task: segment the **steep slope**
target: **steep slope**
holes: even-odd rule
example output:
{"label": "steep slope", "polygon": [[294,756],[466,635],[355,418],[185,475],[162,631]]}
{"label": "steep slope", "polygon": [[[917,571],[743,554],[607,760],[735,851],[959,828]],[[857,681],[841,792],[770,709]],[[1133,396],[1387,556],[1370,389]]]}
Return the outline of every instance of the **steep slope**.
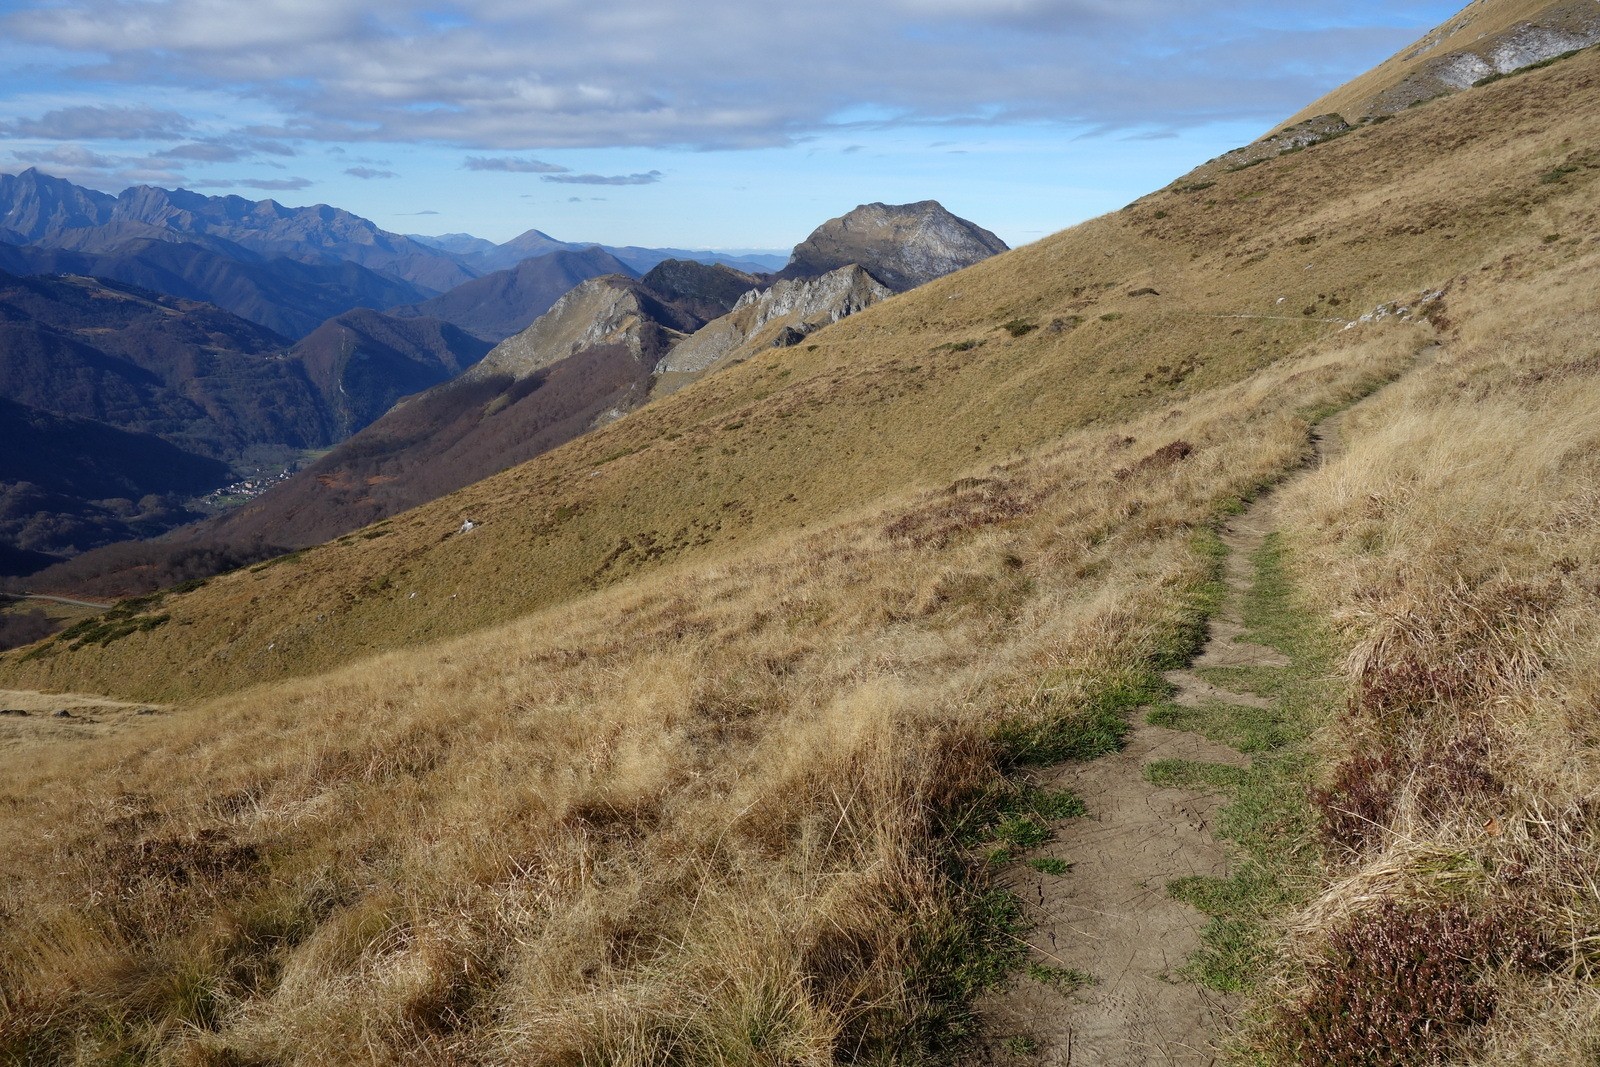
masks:
{"label": "steep slope", "polygon": [[1395,113],[1445,94],[1461,91],[1487,77],[1506,74],[1600,41],[1600,7],[1589,0],[1475,0],[1460,13],[1378,67],[1316,101],[1288,121],[1290,127],[1321,115],[1338,114],[1350,123]]}
{"label": "steep slope", "polygon": [[[1586,54],[1553,68],[1467,93],[1349,136],[1197,185],[1181,183],[1110,215],[864,310],[790,348],[769,350],[536,460],[398,518],[377,537],[309,552],[292,565],[224,579],[173,603],[173,613],[211,622],[182,630],[184,641],[136,641],[5,668],[22,678],[80,677],[133,694],[209,691],[340,662],[354,650],[395,647],[515,616],[677,561],[700,559],[857,507],[895,486],[929,483],[1096,420],[1119,419],[1247,374],[1381,305],[1411,301],[1550,233],[1590,193],[1600,162],[1580,146],[1594,143],[1595,56]],[[449,594],[466,593],[447,616],[414,609]],[[445,537],[469,518],[479,525],[468,538]],[[362,592],[380,579],[391,592]]]}
{"label": "steep slope", "polygon": [[776,277],[783,280],[815,278],[851,264],[860,265],[892,290],[900,293],[1008,250],[996,235],[952,214],[934,200],[903,205],[867,204],[822,225],[793,250],[790,262]]}
{"label": "steep slope", "polygon": [[406,401],[286,483],[239,510],[191,532],[189,538],[233,544],[265,539],[298,546],[317,543],[445,494],[569,441],[613,413],[635,407],[647,394],[653,368],[672,338],[700,322],[626,275],[613,275],[582,282],[527,330],[504,342],[460,376]]}
{"label": "steep slope", "polygon": [[578,251],[562,249],[524,259],[511,269],[499,270],[465,283],[437,297],[409,306],[392,308],[389,313],[401,317],[430,317],[446,321],[493,345],[527,328],[562,296],[584,280],[608,274],[634,275],[624,263],[596,247]]}
{"label": "steep slope", "polygon": [[272,332],[210,306],[112,283],[77,277],[20,278],[0,273],[0,378],[0,395],[61,416],[98,420],[129,431],[159,434],[183,448],[234,463],[263,448],[281,453],[329,444],[332,432],[321,405],[299,368],[285,357],[286,341]]}
{"label": "steep slope", "polygon": [[[130,537],[148,537],[197,518],[181,500],[224,485],[227,473],[289,463],[304,450],[332,444],[336,430],[332,414],[281,337],[209,305],[80,277],[18,278],[0,271],[0,399],[26,407],[30,417],[7,426],[6,436],[24,435],[9,445],[9,459],[27,467],[6,477],[4,535],[13,543],[66,556]],[[172,477],[163,479],[155,468],[168,467]]]}
{"label": "steep slope", "polygon": [[115,197],[43,174],[31,167],[16,175],[0,175],[0,225],[15,234],[20,241],[29,242],[39,240],[49,235],[100,225],[108,219]]}
{"label": "steep slope", "polygon": [[446,322],[430,318],[397,318],[367,309],[356,309],[330,319],[295,345],[291,352],[317,390],[332,418],[334,438],[342,440],[378,419],[401,398],[422,391],[458,375],[486,355],[492,346]]}
{"label": "steep slope", "polygon": [[422,294],[413,286],[346,261],[318,265],[281,257],[265,259],[236,246],[225,253],[183,240],[138,238],[94,254],[37,246],[0,245],[0,268],[18,275],[63,273],[110,279],[172,296],[209,303],[292,339],[303,337],[327,319],[357,307],[384,307],[417,299]]}
{"label": "steep slope", "polygon": [[30,573],[67,555],[127,539],[150,536],[199,516],[185,509],[185,501],[225,482],[230,469],[218,460],[184,451],[154,435],[130,432],[85,419],[58,416],[0,397],[0,539],[21,569],[0,569],[0,575]]}
{"label": "steep slope", "polygon": [[[1168,894],[1212,919],[1201,955],[1168,957],[1152,981],[1255,991],[1238,1056],[1269,1065],[1584,1063],[1600,1030],[1591,956],[1600,933],[1597,678],[1600,360],[1593,358],[1600,256],[1600,56],[1588,54],[1233,173],[1179,183],[1120,212],[866,309],[787,348],[769,349],[542,458],[342,541],[117,610],[0,663],[6,679],[230,692],[137,716],[0,718],[0,892],[0,1054],[22,1062],[757,1064],[965,1062],[969,996],[986,983],[1028,993],[1046,1022],[987,1034],[995,1062],[1082,1059],[1103,1034],[1059,1034],[1082,1000],[1114,995],[1127,960],[1046,940],[1030,954],[1000,863],[1119,910]],[[1105,793],[1062,791],[1077,774],[1150,755],[1153,730],[1209,739],[1138,769],[1148,818],[1198,822],[1235,838],[1225,864],[1166,884],[1159,864],[1119,896],[1096,884],[1106,856],[1041,847],[1085,813],[1060,847],[1096,847]],[[1196,663],[1191,674],[1251,703],[1176,703],[1166,680],[1199,650],[1223,583],[1241,570],[1257,577],[1239,613],[1248,667]],[[1228,558],[1227,525],[1276,484],[1282,525],[1251,560]],[[1120,1035],[1131,1060],[1210,1061],[1218,1034],[1192,1027],[1162,1049],[1134,1028]],[[1315,458],[1332,411],[1345,446]]]}

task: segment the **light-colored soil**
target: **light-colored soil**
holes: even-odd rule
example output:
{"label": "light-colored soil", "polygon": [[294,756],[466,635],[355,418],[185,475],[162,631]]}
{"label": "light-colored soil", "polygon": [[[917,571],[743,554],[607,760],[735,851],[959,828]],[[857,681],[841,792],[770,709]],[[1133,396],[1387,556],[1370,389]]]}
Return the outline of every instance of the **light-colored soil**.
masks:
{"label": "light-colored soil", "polygon": [[[1240,764],[1243,756],[1192,734],[1146,725],[1136,728],[1123,751],[1092,762],[1058,768],[1048,784],[1074,790],[1088,804],[1090,815],[1067,825],[1052,844],[1039,852],[1073,864],[1067,875],[1051,876],[1021,865],[1007,877],[1036,927],[1029,938],[1038,962],[1088,973],[1096,983],[1069,995],[1026,976],[982,1007],[989,1035],[979,1062],[1119,1065],[1211,1063],[1208,1035],[1220,1031],[1231,1005],[1228,1000],[1183,979],[1178,972],[1199,943],[1204,916],[1167,895],[1167,882],[1186,875],[1227,876],[1228,852],[1209,830],[1222,798],[1186,789],[1156,788],[1143,777],[1142,768],[1152,760],[1177,758]],[[1037,1051],[1020,1056],[1007,1049],[1026,1048],[1017,1038],[1034,1041]]]}
{"label": "light-colored soil", "polygon": [[[1088,816],[1061,824],[1055,841],[1028,858],[1056,857],[1073,866],[1065,875],[1051,876],[1019,862],[1006,872],[1006,883],[1022,898],[1033,929],[1029,939],[1035,962],[1087,973],[1095,983],[1066,994],[1032,977],[1022,976],[978,1006],[986,1024],[975,1063],[1070,1065],[1087,1067],[1203,1067],[1217,1061],[1214,1041],[1225,1033],[1237,1000],[1200,987],[1179,973],[1199,945],[1206,916],[1169,896],[1167,884],[1187,876],[1227,877],[1230,849],[1213,835],[1212,823],[1225,798],[1213,792],[1153,786],[1144,773],[1154,761],[1174,759],[1245,766],[1249,757],[1197,734],[1140,723],[1122,751],[1088,763],[1061,765],[1044,776],[1047,787],[1071,789],[1086,803]],[[1284,667],[1289,661],[1274,649],[1243,641],[1242,602],[1254,579],[1252,556],[1274,528],[1274,495],[1269,493],[1225,525],[1227,601],[1209,622],[1207,641],[1192,667]],[[1177,704],[1193,707],[1212,702],[1269,708],[1268,698],[1218,689],[1186,669],[1167,673]],[[1339,445],[1332,422],[1319,426],[1313,438],[1320,463]]]}
{"label": "light-colored soil", "polygon": [[77,693],[44,693],[35,691],[0,689],[0,762],[12,760],[20,753],[39,745],[86,740],[135,727],[168,712],[167,706],[144,703],[129,703]]}

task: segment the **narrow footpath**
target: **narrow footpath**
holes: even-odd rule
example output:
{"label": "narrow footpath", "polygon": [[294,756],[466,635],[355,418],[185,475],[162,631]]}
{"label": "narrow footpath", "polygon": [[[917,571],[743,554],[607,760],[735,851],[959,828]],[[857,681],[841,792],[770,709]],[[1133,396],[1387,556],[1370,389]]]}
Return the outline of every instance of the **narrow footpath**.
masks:
{"label": "narrow footpath", "polygon": [[[1180,973],[1199,946],[1206,916],[1168,894],[1167,884],[1187,876],[1228,877],[1230,848],[1213,834],[1213,823],[1227,797],[1217,791],[1157,786],[1146,777],[1146,768],[1156,761],[1179,760],[1247,767],[1250,757],[1196,733],[1151,725],[1139,713],[1123,750],[1089,762],[1059,765],[1041,776],[1041,787],[1072,790],[1085,802],[1087,816],[1058,824],[1056,839],[1027,858],[1056,858],[1069,866],[1065,874],[1051,875],[1019,861],[1007,869],[1004,880],[1025,903],[1034,962],[1087,975],[1090,983],[1066,991],[1023,974],[979,1004],[987,1032],[975,1061],[982,1064],[1037,1064],[1085,1067],[1205,1067],[1218,1061],[1213,1042],[1227,1032],[1237,999],[1203,988]],[[1245,641],[1242,605],[1254,582],[1253,558],[1276,525],[1275,492],[1263,495],[1219,531],[1226,546],[1226,602],[1209,621],[1207,640],[1190,669],[1168,672],[1175,703],[1189,708],[1218,703],[1258,708],[1272,707],[1268,697],[1222,690],[1198,677],[1193,670],[1214,667],[1281,668],[1289,665],[1281,652]],[[1319,465],[1339,446],[1331,419],[1312,433]]]}

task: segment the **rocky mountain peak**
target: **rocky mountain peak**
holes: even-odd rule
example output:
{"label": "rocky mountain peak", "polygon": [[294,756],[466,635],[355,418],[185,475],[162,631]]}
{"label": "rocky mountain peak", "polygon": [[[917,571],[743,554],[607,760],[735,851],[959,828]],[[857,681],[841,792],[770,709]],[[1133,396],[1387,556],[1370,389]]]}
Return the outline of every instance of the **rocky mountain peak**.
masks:
{"label": "rocky mountain peak", "polygon": [[107,216],[114,197],[42,173],[31,167],[16,175],[0,175],[0,225],[31,242],[48,233],[100,225]]}
{"label": "rocky mountain peak", "polygon": [[953,214],[936,201],[928,200],[904,205],[866,204],[821,225],[803,242],[795,248],[789,264],[776,276],[780,279],[814,278],[855,262],[892,290],[900,293],[1010,249],[997,235]]}

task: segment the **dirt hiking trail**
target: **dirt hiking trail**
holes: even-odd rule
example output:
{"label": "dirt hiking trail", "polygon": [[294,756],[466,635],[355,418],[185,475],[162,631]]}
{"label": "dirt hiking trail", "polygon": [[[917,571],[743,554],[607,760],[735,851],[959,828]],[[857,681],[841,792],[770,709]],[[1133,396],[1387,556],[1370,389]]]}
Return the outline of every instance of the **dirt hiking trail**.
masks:
{"label": "dirt hiking trail", "polygon": [[[1150,725],[1139,712],[1122,751],[1088,762],[1059,765],[1040,775],[1040,787],[1072,790],[1084,801],[1087,816],[1057,824],[1057,837],[1028,858],[1057,858],[1071,867],[1063,876],[1043,873],[1020,861],[1007,868],[1004,880],[1024,902],[1034,963],[1086,974],[1093,982],[1068,992],[1024,974],[978,1003],[986,1031],[970,1064],[1035,1064],[1097,1067],[1205,1067],[1219,1060],[1212,1042],[1226,1033],[1238,999],[1203,988],[1180,973],[1200,945],[1205,915],[1168,895],[1168,883],[1187,876],[1227,877],[1231,850],[1211,832],[1214,819],[1227,798],[1215,791],[1154,786],[1144,773],[1149,763],[1173,759],[1246,767],[1250,757],[1195,733]],[[1253,557],[1276,525],[1276,492],[1268,492],[1224,525],[1226,601],[1208,622],[1207,640],[1191,667],[1285,667],[1290,661],[1273,649],[1243,641],[1242,603],[1254,583]],[[1270,708],[1269,698],[1218,689],[1186,669],[1166,673],[1177,703],[1192,708],[1209,702]],[[1314,467],[1335,454],[1341,443],[1334,418],[1313,428]]]}

